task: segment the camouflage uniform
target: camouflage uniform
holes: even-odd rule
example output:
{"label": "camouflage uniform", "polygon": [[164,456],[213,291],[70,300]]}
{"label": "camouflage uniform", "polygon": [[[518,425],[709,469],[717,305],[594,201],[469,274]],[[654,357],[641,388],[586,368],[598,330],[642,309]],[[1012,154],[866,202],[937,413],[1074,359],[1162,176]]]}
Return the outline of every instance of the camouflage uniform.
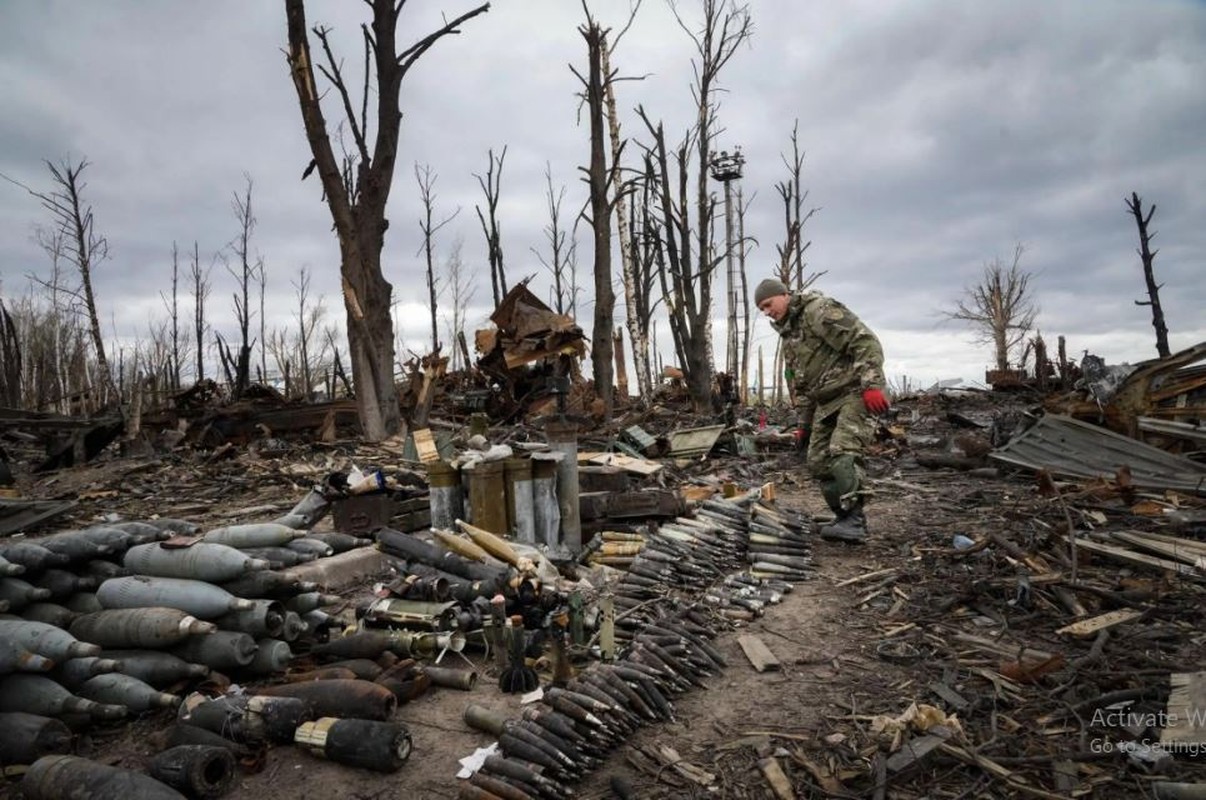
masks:
{"label": "camouflage uniform", "polygon": [[862,506],[864,477],[864,451],[874,438],[875,422],[864,403],[861,393],[868,388],[884,388],[882,347],[875,334],[841,303],[816,292],[792,293],[785,317],[771,324],[782,337],[787,377],[796,395],[801,424],[811,433],[807,456],[808,471],[820,482],[821,492],[831,509],[840,516]]}

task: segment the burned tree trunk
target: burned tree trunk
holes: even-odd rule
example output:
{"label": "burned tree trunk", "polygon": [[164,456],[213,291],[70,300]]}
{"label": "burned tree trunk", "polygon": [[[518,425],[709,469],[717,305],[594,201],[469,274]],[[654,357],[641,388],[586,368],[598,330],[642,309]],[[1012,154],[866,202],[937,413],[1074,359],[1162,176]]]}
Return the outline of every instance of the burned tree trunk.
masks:
{"label": "burned tree trunk", "polygon": [[313,159],[339,240],[342,283],[347,314],[347,334],[358,408],[364,435],[369,441],[379,441],[399,431],[402,422],[394,379],[394,331],[392,321],[392,287],[382,274],[381,255],[388,223],[385,214],[395,168],[401,123],[399,96],[402,80],[417,60],[445,35],[459,32],[459,25],[489,9],[488,3],[462,14],[399,52],[396,35],[398,17],[404,4],[390,0],[371,0],[373,22],[364,28],[366,62],[371,59],[376,80],[376,134],[370,153],[367,111],[370,79],[367,74],[358,114],[323,28],[314,29],[327,58],[323,73],[335,87],[353,144],[343,164],[336,158],[321,104],[322,94],[317,87],[306,25],[304,0],[285,0],[289,45],[287,57]]}
{"label": "burned tree trunk", "polygon": [[1126,202],[1128,209],[1135,219],[1138,227],[1140,242],[1139,253],[1141,257],[1148,296],[1148,301],[1135,301],[1136,305],[1146,305],[1151,307],[1152,323],[1156,333],[1156,343],[1158,354],[1161,358],[1167,358],[1171,353],[1168,341],[1168,331],[1159,297],[1160,285],[1156,283],[1154,276],[1154,258],[1157,252],[1150,249],[1150,243],[1156,233],[1149,233],[1148,226],[1157,207],[1153,204],[1144,215],[1142,208],[1142,202],[1137,193],[1132,192],[1131,199]]}
{"label": "burned tree trunk", "polygon": [[591,158],[587,171],[590,200],[590,221],[594,235],[594,276],[595,304],[592,334],[592,361],[595,389],[604,406],[604,420],[610,419],[614,401],[613,343],[612,338],[615,299],[611,273],[611,207],[608,195],[609,178],[604,140],[603,57],[602,53],[605,48],[605,31],[593,20],[579,29],[588,46],[589,69],[585,87],[590,126]]}

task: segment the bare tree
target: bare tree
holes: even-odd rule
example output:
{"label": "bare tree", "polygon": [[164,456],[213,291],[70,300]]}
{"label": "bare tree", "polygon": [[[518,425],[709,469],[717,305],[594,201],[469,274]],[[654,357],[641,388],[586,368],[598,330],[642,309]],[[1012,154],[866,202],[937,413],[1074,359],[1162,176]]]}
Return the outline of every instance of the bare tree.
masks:
{"label": "bare tree", "polygon": [[561,216],[561,207],[567,190],[563,184],[555,193],[552,181],[551,167],[546,161],[546,199],[549,222],[543,229],[550,253],[547,257],[533,247],[532,252],[552,276],[551,305],[560,314],[566,314],[567,298],[570,293],[568,272],[576,254],[576,238],[571,238],[562,225]]}
{"label": "bare tree", "polygon": [[[624,195],[632,191],[632,187],[626,187],[621,169],[624,142],[621,138],[615,84],[622,79],[612,70],[611,59],[621,39],[633,23],[641,5],[641,0],[631,3],[627,23],[613,39],[603,38],[600,51],[603,95],[608,125],[609,144],[612,168],[610,172],[617,225],[617,236],[621,259],[621,273],[630,346],[633,353],[633,368],[637,378],[638,396],[648,399],[652,390],[649,367],[649,342],[647,332],[648,320],[639,319],[638,283],[637,265],[634,259],[636,251],[630,224],[630,203],[625,202]],[[640,81],[644,77],[631,78]]]}
{"label": "bare tree", "polygon": [[[587,23],[578,29],[588,45],[588,73],[586,77],[574,70],[584,86],[590,131],[590,164],[584,169],[589,189],[589,216],[584,215],[592,228],[594,236],[594,262],[593,269],[595,302],[593,319],[591,356],[595,391],[603,403],[603,416],[605,421],[610,419],[614,402],[613,325],[615,298],[612,286],[611,261],[611,219],[612,203],[608,189],[611,183],[604,137],[603,55],[606,32],[587,12]],[[614,170],[618,167],[614,162],[610,168]]]}
{"label": "bare tree", "polygon": [[108,257],[108,245],[106,239],[95,231],[93,209],[83,200],[83,192],[86,186],[81,177],[89,162],[82,158],[77,165],[65,160],[58,166],[46,160],[55,187],[49,192],[38,192],[12,180],[39,200],[44,208],[50,212],[57,241],[56,251],[74,266],[79,279],[78,289],[66,290],[78,300],[86,318],[97,367],[96,384],[87,388],[94,393],[98,405],[102,405],[110,398],[117,400],[119,395],[106,354],[99,320],[93,283],[94,272]]}
{"label": "bare tree", "polygon": [[802,188],[804,154],[799,147],[798,124],[797,118],[791,133],[792,154],[790,159],[785,155],[781,156],[788,171],[788,177],[774,185],[782,200],[784,211],[785,237],[783,243],[775,245],[778,256],[778,276],[785,284],[798,290],[808,288],[822,273],[814,273],[805,277],[805,253],[812,241],[804,239],[803,226],[821,209],[814,207],[803,213],[803,207],[809,193]]}
{"label": "bare tree", "polygon": [[227,270],[236,279],[238,288],[233,298],[236,319],[241,337],[240,347],[237,356],[233,355],[219,333],[217,337],[220,355],[230,383],[232,396],[237,399],[243,395],[250,383],[250,360],[252,348],[250,337],[250,287],[258,272],[263,269],[262,261],[255,264],[250,261],[250,242],[257,222],[252,209],[252,181],[249,175],[244,174],[246,184],[243,196],[234,193],[232,207],[239,224],[239,231],[231,246],[237,261],[233,267],[227,262]]}
{"label": "bare tree", "polygon": [[[164,332],[168,339],[166,376],[168,387],[174,390],[181,388],[181,361],[185,354],[186,343],[182,339],[179,308],[179,282],[180,276],[179,253],[177,242],[173,242],[172,251],[171,293],[167,296],[159,292],[168,314],[168,327]],[[152,335],[156,332],[152,324]],[[151,340],[156,341],[154,335]]]}
{"label": "bare tree", "polygon": [[964,296],[958,300],[954,311],[946,312],[947,318],[969,323],[977,333],[977,342],[993,344],[996,370],[1009,370],[1009,354],[1022,343],[1030,332],[1038,312],[1030,285],[1032,274],[1021,269],[1020,262],[1025,247],[1019,242],[1015,247],[1012,263],[1008,267],[998,258],[985,265],[982,281],[978,284],[965,289]]}
{"label": "bare tree", "polygon": [[450,338],[456,342],[452,354],[451,361],[453,370],[468,368],[470,364],[464,331],[467,309],[475,294],[477,287],[474,275],[466,269],[462,256],[463,243],[459,239],[454,242],[445,263],[444,270],[447,281],[447,287],[451,295],[452,317],[445,316]]}
{"label": "bare tree", "polygon": [[[663,291],[667,297],[671,333],[693,404],[699,413],[711,410],[713,373],[711,342],[712,279],[718,262],[714,252],[712,223],[716,206],[708,191],[709,154],[718,131],[715,125],[719,74],[738,49],[752,34],[752,22],[747,5],[739,6],[729,0],[702,0],[703,20],[700,32],[694,32],[671,5],[678,23],[696,45],[694,94],[696,118],[692,127],[673,153],[676,179],[672,182],[663,124],[653,124],[642,107],[637,110],[654,141],[648,149],[652,153],[658,189],[659,224],[664,234],[660,261]],[[692,231],[689,207],[692,178],[694,182],[695,227]]]}
{"label": "bare tree", "polygon": [[481,205],[474,206],[487,243],[487,254],[491,272],[491,283],[495,307],[499,305],[508,291],[501,240],[501,232],[497,214],[501,191],[501,177],[507,149],[505,145],[500,155],[496,159],[493,149],[488,150],[489,166],[485,176],[474,174],[485,196],[487,209],[484,214]]}
{"label": "bare tree", "polygon": [[[399,431],[402,422],[394,379],[394,341],[391,315],[392,287],[382,274],[381,254],[388,225],[385,214],[396,163],[401,117],[398,98],[402,80],[417,60],[445,35],[459,33],[462,23],[490,9],[487,3],[463,14],[399,52],[396,34],[398,18],[405,3],[398,0],[371,0],[373,23],[362,27],[366,73],[358,111],[354,106],[349,89],[328,41],[328,29],[313,29],[326,57],[326,65],[317,67],[336,90],[355,151],[345,154],[342,165],[335,155],[317,88],[307,31],[304,0],[285,0],[289,44],[288,59],[313,160],[303,176],[316,168],[339,240],[349,349],[363,434],[369,441],[379,441]],[[376,76],[376,135],[370,153],[368,107],[372,77]]]}
{"label": "bare tree", "polygon": [[210,292],[209,269],[202,269],[199,257],[199,245],[195,240],[194,251],[190,271],[192,295],[194,303],[193,328],[195,348],[195,382],[199,383],[205,379],[204,358],[204,343],[206,339],[207,325],[205,319],[205,305]]}
{"label": "bare tree", "polygon": [[419,223],[423,236],[422,250],[425,256],[426,278],[430,304],[431,324],[431,342],[432,352],[438,352],[441,347],[437,325],[439,288],[435,269],[434,246],[434,234],[454,219],[459,213],[459,208],[450,215],[437,223],[432,221],[435,200],[434,185],[437,177],[432,171],[430,165],[419,166],[415,164],[415,174],[419,187],[424,213]]}
{"label": "bare tree", "polygon": [[1148,297],[1147,301],[1135,301],[1136,305],[1151,307],[1152,322],[1156,335],[1156,344],[1158,355],[1162,358],[1167,358],[1171,353],[1168,341],[1168,331],[1159,297],[1160,284],[1157,284],[1154,275],[1154,258],[1158,251],[1150,249],[1150,243],[1155,237],[1155,232],[1150,232],[1148,227],[1156,208],[1155,204],[1151,205],[1146,214],[1143,213],[1141,198],[1133,191],[1130,200],[1125,201],[1129,211],[1136,221],[1139,233],[1140,243],[1139,253],[1141,257]]}

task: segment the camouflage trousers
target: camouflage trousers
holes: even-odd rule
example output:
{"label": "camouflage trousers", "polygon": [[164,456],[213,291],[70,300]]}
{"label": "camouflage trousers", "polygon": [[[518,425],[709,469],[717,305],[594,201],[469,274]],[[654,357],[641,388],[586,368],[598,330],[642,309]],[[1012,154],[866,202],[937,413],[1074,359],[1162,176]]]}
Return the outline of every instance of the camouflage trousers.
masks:
{"label": "camouflage trousers", "polygon": [[862,506],[865,479],[864,462],[865,451],[874,439],[876,427],[875,420],[867,410],[860,394],[856,392],[835,399],[819,407],[812,420],[807,458],[807,470],[819,483],[822,494],[830,508],[838,515]]}

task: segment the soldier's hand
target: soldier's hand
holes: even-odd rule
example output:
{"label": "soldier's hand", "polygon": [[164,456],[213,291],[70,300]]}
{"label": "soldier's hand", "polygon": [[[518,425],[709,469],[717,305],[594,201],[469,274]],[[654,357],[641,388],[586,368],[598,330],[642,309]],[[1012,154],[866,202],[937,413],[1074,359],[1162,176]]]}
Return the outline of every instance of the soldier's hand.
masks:
{"label": "soldier's hand", "polygon": [[797,452],[802,453],[807,452],[810,438],[810,432],[807,427],[800,426],[793,433]]}
{"label": "soldier's hand", "polygon": [[874,414],[879,414],[886,413],[889,409],[889,404],[887,399],[882,390],[878,388],[870,388],[863,392],[862,396],[866,409]]}

